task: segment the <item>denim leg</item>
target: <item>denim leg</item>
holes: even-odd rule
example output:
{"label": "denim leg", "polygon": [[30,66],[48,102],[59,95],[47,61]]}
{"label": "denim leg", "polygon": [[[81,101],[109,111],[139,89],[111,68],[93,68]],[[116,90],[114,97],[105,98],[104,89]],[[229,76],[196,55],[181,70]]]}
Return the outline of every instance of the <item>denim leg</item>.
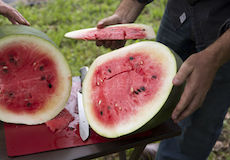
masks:
{"label": "denim leg", "polygon": [[190,116],[184,120],[179,123],[179,124],[182,129],[182,134],[176,137],[162,141],[159,147],[157,156],[157,160],[205,160],[208,156],[217,139],[221,132],[222,126],[223,121],[229,105],[230,89],[230,83],[226,84],[218,84],[213,86],[208,93],[206,98],[201,108],[199,109]]}
{"label": "denim leg", "polygon": [[[161,141],[158,151],[157,155],[156,160],[205,160],[208,156],[218,137],[220,135],[224,118],[230,104],[230,73],[230,62],[221,68],[218,72],[211,88],[207,94],[206,98],[201,108],[199,109],[190,116],[183,120],[179,124],[182,129],[182,134],[176,137]],[[197,47],[194,42],[190,39],[191,35],[190,28],[190,19],[187,19],[186,22],[176,29],[173,26],[167,13],[167,8],[162,19],[161,25],[158,32],[157,41],[158,41],[166,45],[172,49],[181,56],[184,60],[192,53],[199,51],[205,47],[205,45],[201,47]]]}

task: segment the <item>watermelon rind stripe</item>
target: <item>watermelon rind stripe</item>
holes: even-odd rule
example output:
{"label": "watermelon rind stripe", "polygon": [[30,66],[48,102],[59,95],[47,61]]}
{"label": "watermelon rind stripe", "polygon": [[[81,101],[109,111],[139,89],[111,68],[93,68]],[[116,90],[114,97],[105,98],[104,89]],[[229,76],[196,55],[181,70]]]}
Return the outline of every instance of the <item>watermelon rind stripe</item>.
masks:
{"label": "watermelon rind stripe", "polygon": [[23,25],[3,25],[5,26],[0,26],[0,38],[1,38],[12,35],[27,35],[39,37],[39,38],[44,39],[48,41],[54,45],[55,46],[57,45],[43,32],[41,32],[41,31],[31,27]]}

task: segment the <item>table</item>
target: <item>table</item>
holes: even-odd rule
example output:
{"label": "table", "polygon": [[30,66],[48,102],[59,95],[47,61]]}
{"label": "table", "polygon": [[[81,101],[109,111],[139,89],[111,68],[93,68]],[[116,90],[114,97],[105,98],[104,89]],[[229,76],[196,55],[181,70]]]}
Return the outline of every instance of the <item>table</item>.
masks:
{"label": "table", "polygon": [[77,147],[58,150],[39,153],[28,155],[16,157],[8,157],[7,154],[6,149],[4,131],[3,124],[4,123],[0,122],[0,159],[3,160],[53,160],[51,159],[60,160],[70,160],[74,159],[79,160],[87,160],[95,158],[118,152],[120,152],[120,159],[125,160],[125,150],[131,148],[135,148],[129,160],[137,160],[147,144],[161,140],[179,135],[181,133],[181,129],[175,124],[174,124],[172,120],[169,120],[155,128],[152,129],[150,135],[142,137],[128,138],[124,140],[120,139],[112,142],[96,144],[89,145]]}

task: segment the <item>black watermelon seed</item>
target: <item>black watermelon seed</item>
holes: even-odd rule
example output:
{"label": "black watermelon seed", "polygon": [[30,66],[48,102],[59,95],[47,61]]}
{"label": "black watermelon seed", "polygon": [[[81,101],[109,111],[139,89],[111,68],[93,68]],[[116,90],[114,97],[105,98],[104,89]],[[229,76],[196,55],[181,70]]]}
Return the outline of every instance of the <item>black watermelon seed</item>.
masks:
{"label": "black watermelon seed", "polygon": [[44,66],[40,66],[39,69],[41,71],[45,70],[44,69]]}
{"label": "black watermelon seed", "polygon": [[129,57],[130,60],[133,60],[135,58],[133,57]]}
{"label": "black watermelon seed", "polygon": [[68,126],[69,130],[73,131],[75,128],[71,127],[69,127]]}
{"label": "black watermelon seed", "polygon": [[31,105],[31,103],[29,101],[27,104],[27,107],[30,107]]}
{"label": "black watermelon seed", "polygon": [[152,78],[155,79],[158,77],[154,75],[153,74]]}
{"label": "black watermelon seed", "polygon": [[139,88],[143,91],[145,91],[145,87],[143,86]]}
{"label": "black watermelon seed", "polygon": [[100,115],[102,116],[103,115],[103,111],[100,111]]}
{"label": "black watermelon seed", "polygon": [[141,92],[141,90],[139,89],[136,90],[139,92]]}
{"label": "black watermelon seed", "polygon": [[41,80],[45,80],[47,78],[45,76],[41,76]]}
{"label": "black watermelon seed", "polygon": [[8,93],[9,97],[14,97],[14,93],[12,92],[10,92]]}
{"label": "black watermelon seed", "polygon": [[15,59],[14,58],[10,56],[9,60],[11,63],[15,63]]}
{"label": "black watermelon seed", "polygon": [[50,88],[52,88],[52,84],[49,83],[48,86]]}
{"label": "black watermelon seed", "polygon": [[145,31],[145,29],[142,29],[142,31]]}
{"label": "black watermelon seed", "polygon": [[108,106],[108,110],[112,109],[110,108],[112,107]]}
{"label": "black watermelon seed", "polygon": [[134,91],[134,93],[138,95],[139,94],[138,91]]}
{"label": "black watermelon seed", "polygon": [[108,72],[111,73],[111,70],[109,69],[108,68]]}

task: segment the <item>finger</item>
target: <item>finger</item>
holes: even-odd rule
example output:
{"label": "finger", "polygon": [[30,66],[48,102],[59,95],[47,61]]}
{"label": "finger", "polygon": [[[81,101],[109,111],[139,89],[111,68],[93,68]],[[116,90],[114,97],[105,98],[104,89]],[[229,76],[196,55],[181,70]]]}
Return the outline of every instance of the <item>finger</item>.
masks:
{"label": "finger", "polygon": [[98,22],[97,27],[98,28],[100,29],[106,27],[106,26],[120,23],[120,22],[119,18],[115,15],[111,16],[107,18],[105,18]]}
{"label": "finger", "polygon": [[124,46],[124,41],[122,40],[115,40],[111,42],[111,47],[109,48],[113,49],[117,49],[120,48]]}
{"label": "finger", "polygon": [[10,20],[12,24],[21,24],[30,25],[28,21],[15,9],[9,5],[5,4],[4,10],[2,10],[2,14]]}
{"label": "finger", "polygon": [[20,16],[18,20],[17,21],[21,24],[28,25],[29,27],[30,23],[20,14]]}
{"label": "finger", "polygon": [[186,109],[191,102],[193,98],[195,95],[194,88],[193,90],[194,86],[193,88],[190,81],[190,83],[188,82],[185,86],[184,92],[182,94],[179,102],[174,110],[172,114],[172,119],[175,120],[176,120],[181,113]]}
{"label": "finger", "polygon": [[9,14],[11,17],[12,18],[20,24],[29,25],[31,24],[16,10],[14,10],[14,11],[9,13]]}
{"label": "finger", "polygon": [[18,24],[16,25],[20,24],[18,22],[14,20],[10,20],[11,23],[14,24]]}
{"label": "finger", "polygon": [[194,112],[200,107],[201,103],[201,101],[198,95],[196,95],[193,99],[191,103],[184,112],[181,113],[177,118],[178,119],[174,119],[174,122],[177,123],[190,115]]}
{"label": "finger", "polygon": [[110,48],[112,43],[112,41],[108,40],[106,41],[104,41],[104,47],[106,48]]}
{"label": "finger", "polygon": [[105,24],[104,24],[106,20],[102,19],[104,20],[99,21],[97,25],[97,28],[100,29],[104,28],[105,26]]}
{"label": "finger", "polygon": [[13,24],[19,24],[14,18],[10,17],[8,17],[8,20]]}
{"label": "finger", "polygon": [[97,46],[102,46],[104,44],[103,41],[99,40],[97,40],[96,43]]}
{"label": "finger", "polygon": [[125,40],[121,40],[120,42],[119,40],[119,46],[118,44],[117,48],[125,47],[124,46],[126,42]]}
{"label": "finger", "polygon": [[175,76],[173,80],[173,84],[177,86],[182,84],[183,83],[184,83],[188,76],[192,73],[193,69],[193,67],[191,66],[185,61],[182,65],[179,70]]}

